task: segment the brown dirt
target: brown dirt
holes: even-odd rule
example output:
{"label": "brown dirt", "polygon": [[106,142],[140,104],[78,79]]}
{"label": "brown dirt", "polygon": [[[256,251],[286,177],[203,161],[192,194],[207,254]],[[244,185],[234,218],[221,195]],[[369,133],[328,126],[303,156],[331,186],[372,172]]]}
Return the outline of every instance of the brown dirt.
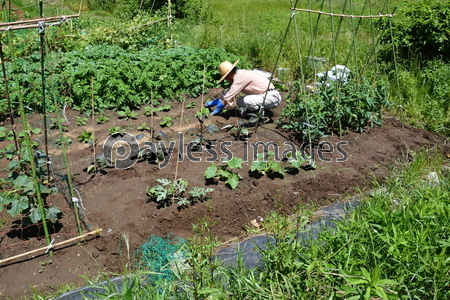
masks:
{"label": "brown dirt", "polygon": [[[112,277],[123,269],[127,260],[127,253],[123,235],[128,235],[132,252],[152,235],[165,236],[171,233],[178,237],[187,238],[193,236],[192,225],[204,219],[214,223],[213,232],[222,242],[245,236],[251,220],[275,210],[291,215],[298,207],[316,209],[369,188],[374,179],[384,180],[397,160],[408,159],[408,151],[439,145],[447,157],[450,152],[448,141],[427,131],[404,125],[392,117],[386,117],[384,127],[369,128],[361,133],[348,133],[340,138],[333,136],[325,139],[335,146],[339,142],[349,142],[341,147],[349,155],[346,162],[336,162],[344,156],[335,149],[334,153],[325,154],[332,162],[316,160],[317,170],[301,170],[295,174],[286,174],[285,179],[249,174],[251,159],[239,172],[243,178],[236,190],[232,190],[222,182],[205,182],[204,171],[211,163],[205,162],[208,152],[194,154],[203,161],[194,163],[185,158],[184,162],[176,162],[176,151],[167,167],[159,169],[158,165],[140,162],[125,170],[109,168],[96,175],[88,174],[83,170],[92,162],[93,152],[89,145],[78,142],[76,138],[82,130],[92,131],[92,125],[77,126],[74,118],[81,115],[75,111],[67,110],[67,117],[70,122],[68,136],[72,137],[73,143],[68,153],[75,184],[83,199],[85,219],[92,227],[102,229],[102,235],[77,244],[78,241],[59,247],[55,247],[52,257],[41,252],[8,262],[0,265],[0,296],[14,299],[31,294],[33,290],[41,292],[54,292],[62,284],[85,285],[84,275],[97,275],[101,271]],[[181,210],[174,205],[159,210],[155,202],[148,201],[146,189],[156,184],[158,178],[174,178],[177,171],[177,178],[185,178],[189,183],[189,187],[213,187],[212,201],[198,203]],[[4,213],[5,227],[0,229],[0,260],[45,246],[41,231],[36,232],[35,227],[21,230],[17,219],[9,219]],[[199,124],[194,115],[200,107],[202,98],[186,100],[196,102],[195,108],[185,109],[181,120],[182,106],[176,103],[169,112],[160,112],[154,119],[155,128],[164,132],[170,139],[176,141],[177,133]],[[141,133],[135,129],[144,122],[151,123],[150,118],[144,116],[141,109],[138,119],[126,121],[118,118],[116,112],[109,112],[110,121],[103,125],[94,124],[95,135],[98,140],[97,153],[102,151],[103,142],[108,136],[108,128],[115,126],[128,127],[127,132],[136,135]],[[58,204],[64,213],[63,218],[51,229],[56,243],[75,237],[78,233],[73,216],[60,194],[48,198],[47,202]],[[300,144],[293,135],[280,129],[272,122],[251,132],[248,142],[273,141],[281,145],[287,140]],[[232,141],[232,145],[228,147],[235,155],[242,158],[244,142],[235,140],[229,132],[222,130],[212,136],[217,142]],[[224,115],[208,118],[207,123],[213,123],[221,127],[238,122],[233,110]],[[174,124],[169,128],[159,128],[159,122],[164,114],[174,117]],[[272,120],[276,121],[284,104],[273,111]],[[29,121],[39,120],[39,116],[33,114]],[[50,151],[55,157],[59,154],[51,146]],[[218,91],[213,90],[204,99],[208,99]],[[191,137],[185,136],[185,143],[189,142]],[[6,164],[3,159],[0,167],[4,168]]]}

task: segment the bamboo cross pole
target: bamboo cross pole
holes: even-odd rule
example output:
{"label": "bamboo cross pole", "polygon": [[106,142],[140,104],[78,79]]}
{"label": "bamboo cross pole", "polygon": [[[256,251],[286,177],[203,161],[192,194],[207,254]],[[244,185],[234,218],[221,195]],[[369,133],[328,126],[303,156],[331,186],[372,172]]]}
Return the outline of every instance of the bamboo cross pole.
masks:
{"label": "bamboo cross pole", "polygon": [[60,22],[63,21],[67,21],[71,18],[77,17],[80,15],[70,15],[68,16],[63,16],[53,17],[43,18],[28,20],[19,21],[4,23],[0,23],[0,26],[5,26],[1,28],[0,27],[0,31],[16,30],[27,29],[35,28],[39,28],[41,25],[38,24],[41,22],[55,22],[50,25],[56,25]]}
{"label": "bamboo cross pole", "polygon": [[36,253],[40,252],[45,251],[46,254],[48,250],[58,246],[64,245],[80,239],[82,239],[86,237],[91,235],[95,235],[99,234],[102,230],[103,229],[97,229],[95,230],[76,237],[70,239],[65,241],[54,244],[50,244],[50,245],[24,253],[8,258],[0,260],[0,265],[4,263],[15,259],[20,258]]}
{"label": "bamboo cross pole", "polygon": [[0,23],[0,26],[11,26],[25,24],[30,24],[42,22],[51,22],[69,19],[79,17],[79,14],[75,14],[77,15],[57,16],[53,17],[41,18],[25,20],[16,21],[12,22]]}
{"label": "bamboo cross pole", "polygon": [[328,13],[320,11],[307,9],[291,8],[291,10],[314,13],[326,15],[340,17],[359,18],[369,18],[388,17],[393,17],[397,15],[393,14],[387,14],[381,15],[383,14],[375,15],[369,15],[365,16],[351,15],[340,14]]}

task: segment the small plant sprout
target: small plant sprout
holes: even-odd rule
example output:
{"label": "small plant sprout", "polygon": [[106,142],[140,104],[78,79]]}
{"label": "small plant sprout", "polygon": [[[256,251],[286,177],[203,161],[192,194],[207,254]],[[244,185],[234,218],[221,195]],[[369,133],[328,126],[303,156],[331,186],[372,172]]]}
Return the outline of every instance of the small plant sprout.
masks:
{"label": "small plant sprout", "polygon": [[133,112],[129,107],[127,107],[122,111],[120,111],[118,112],[119,118],[126,120],[132,119],[136,119],[138,115],[138,113],[137,112]]}
{"label": "small plant sprout", "polygon": [[111,127],[108,129],[108,133],[109,135],[113,135],[114,133],[121,132],[123,131],[121,127],[119,126],[114,126],[116,127]]}
{"label": "small plant sprout", "polygon": [[61,136],[61,137],[55,140],[56,144],[59,146],[63,146],[67,147],[72,143],[72,139],[68,137]]}
{"label": "small plant sprout", "polygon": [[80,135],[77,137],[78,141],[83,142],[81,143],[86,143],[93,144],[93,133],[91,132],[86,131],[82,131]]}
{"label": "small plant sprout", "polygon": [[51,126],[50,125],[50,129],[56,129],[61,128],[61,131],[66,132],[68,131],[68,126],[64,124],[66,122],[64,118],[51,118],[50,120],[53,122]]}
{"label": "small plant sprout", "polygon": [[159,124],[163,127],[169,127],[173,124],[173,120],[172,117],[168,116],[164,116],[162,121]]}
{"label": "small plant sprout", "polygon": [[87,118],[83,117],[76,116],[76,124],[79,126],[86,125],[88,120]]}
{"label": "small plant sprout", "polygon": [[97,124],[104,124],[109,121],[109,117],[105,115],[100,115],[96,120]]}
{"label": "small plant sprout", "polygon": [[144,107],[145,113],[144,111],[144,115],[148,117],[153,116],[154,116],[156,112],[165,111],[169,111],[172,107],[172,105],[168,104],[169,105],[165,105],[158,107],[152,107],[148,106]]}
{"label": "small plant sprout", "polygon": [[242,158],[233,157],[233,158],[223,165],[219,166],[213,163],[206,169],[204,174],[206,179],[218,178],[218,179],[226,182],[231,189],[235,190],[238,185],[240,180],[243,179],[242,176],[232,171],[232,169],[242,169]]}
{"label": "small plant sprout", "polygon": [[190,103],[186,105],[186,107],[187,109],[195,107],[196,103],[192,101]]}
{"label": "small plant sprout", "polygon": [[186,134],[190,133],[194,136],[194,140],[191,143],[191,149],[195,151],[199,149],[202,145],[206,145],[208,148],[212,146],[213,140],[205,138],[205,130],[212,134],[220,129],[214,124],[205,127],[203,124],[205,119],[208,118],[210,111],[206,108],[202,107],[195,115],[198,120],[200,124],[200,129],[195,128],[191,128],[187,130]]}
{"label": "small plant sprout", "polygon": [[151,127],[147,126],[147,122],[143,122],[140,126],[137,127],[137,130],[140,131],[150,130],[150,128]]}
{"label": "small plant sprout", "polygon": [[86,172],[90,174],[95,173],[101,172],[102,170],[108,166],[108,163],[103,153],[98,153],[96,158],[94,162],[89,165],[86,169]]}

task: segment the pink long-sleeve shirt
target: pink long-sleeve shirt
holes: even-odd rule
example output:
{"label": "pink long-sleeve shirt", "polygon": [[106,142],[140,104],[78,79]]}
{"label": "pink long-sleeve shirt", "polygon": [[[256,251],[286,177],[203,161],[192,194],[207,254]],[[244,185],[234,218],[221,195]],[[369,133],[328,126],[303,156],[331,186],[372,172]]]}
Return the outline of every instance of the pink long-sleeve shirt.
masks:
{"label": "pink long-sleeve shirt", "polygon": [[266,77],[262,74],[258,72],[248,70],[238,69],[234,75],[233,82],[230,88],[227,93],[223,97],[224,101],[225,101],[230,105],[232,105],[236,96],[238,96],[241,92],[247,95],[256,95],[264,93],[268,89],[273,89],[274,87]]}

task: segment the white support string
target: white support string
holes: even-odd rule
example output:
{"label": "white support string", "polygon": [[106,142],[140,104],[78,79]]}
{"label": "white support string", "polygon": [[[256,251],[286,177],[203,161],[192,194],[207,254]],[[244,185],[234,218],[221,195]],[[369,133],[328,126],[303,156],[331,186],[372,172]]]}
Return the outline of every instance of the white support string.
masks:
{"label": "white support string", "polygon": [[83,206],[83,202],[80,194],[77,189],[74,188],[74,189],[77,193],[78,194],[78,198],[76,197],[72,197],[72,202],[76,203],[78,207],[80,207],[84,210],[85,210],[87,209]]}
{"label": "white support string", "polygon": [[41,22],[38,22],[39,33],[41,33],[45,32],[45,22],[43,21],[39,21]]}
{"label": "white support string", "polygon": [[66,113],[66,109],[67,105],[65,104],[64,103],[63,110],[63,114],[64,118],[68,125],[69,123],[70,125],[70,123],[67,118]]}
{"label": "white support string", "polygon": [[52,238],[52,239],[49,245],[48,245],[46,250],[45,253],[49,253],[47,252],[50,251],[53,247],[54,238]]}

